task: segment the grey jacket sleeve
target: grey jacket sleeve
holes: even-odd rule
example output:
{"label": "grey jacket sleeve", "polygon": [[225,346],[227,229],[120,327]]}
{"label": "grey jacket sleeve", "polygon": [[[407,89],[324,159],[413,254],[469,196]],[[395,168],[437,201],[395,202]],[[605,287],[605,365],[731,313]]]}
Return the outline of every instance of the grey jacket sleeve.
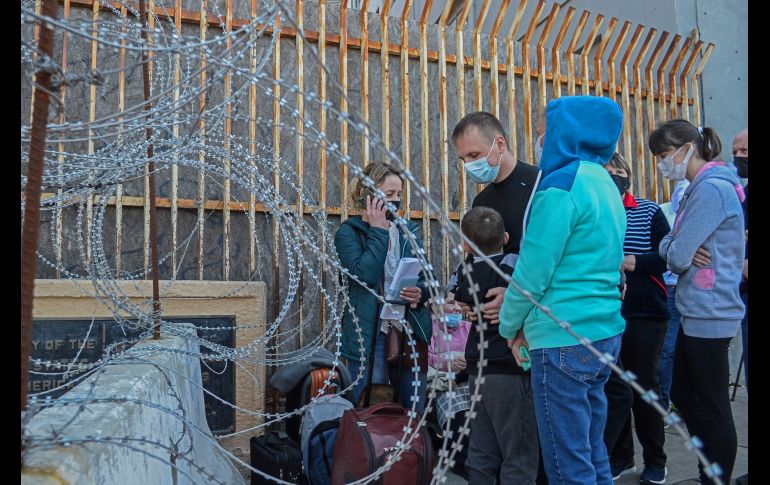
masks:
{"label": "grey jacket sleeve", "polygon": [[665,259],[672,272],[679,274],[686,272],[692,264],[693,257],[698,249],[719,226],[726,217],[722,195],[719,189],[711,184],[705,181],[692,192],[681,216],[679,227],[665,236],[660,244],[659,253],[661,257]]}

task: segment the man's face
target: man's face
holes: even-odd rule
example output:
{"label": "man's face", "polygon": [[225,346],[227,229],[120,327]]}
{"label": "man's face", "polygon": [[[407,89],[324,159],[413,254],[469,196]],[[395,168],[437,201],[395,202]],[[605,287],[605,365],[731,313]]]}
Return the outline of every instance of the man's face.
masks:
{"label": "man's face", "polygon": [[504,148],[504,140],[502,136],[496,136],[493,141],[484,136],[477,128],[472,126],[454,141],[455,148],[459,159],[466,163],[472,162],[488,155],[488,164],[493,167],[499,165]]}
{"label": "man's face", "polygon": [[747,129],[738,134],[735,138],[732,143],[732,153],[734,157],[744,157],[748,158],[748,138]]}

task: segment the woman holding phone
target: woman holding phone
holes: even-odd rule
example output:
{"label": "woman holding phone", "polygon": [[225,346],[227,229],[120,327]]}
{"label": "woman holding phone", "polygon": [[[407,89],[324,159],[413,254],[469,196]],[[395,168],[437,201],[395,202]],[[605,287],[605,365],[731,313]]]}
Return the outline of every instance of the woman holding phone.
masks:
{"label": "woman holding phone", "polygon": [[[359,344],[359,333],[350,310],[346,309],[342,321],[341,353],[354,380],[363,366],[363,376],[353,388],[354,401],[358,402],[359,398],[368,384],[370,353],[374,348],[372,383],[398,385],[398,393],[403,407],[410,407],[417,386],[416,411],[423,414],[426,394],[427,365],[421,367],[416,381],[410,366],[402,366],[400,377],[397,364],[388,364],[386,358],[386,340],[390,325],[398,326],[398,320],[380,320],[381,302],[376,295],[384,297],[386,289],[391,287],[400,259],[416,257],[406,234],[394,221],[394,214],[386,209],[384,200],[375,197],[360,179],[353,179],[348,187],[349,201],[353,208],[363,211],[361,216],[354,215],[343,221],[335,235],[335,245],[341,264],[365,286],[351,278],[348,279],[348,297],[357,317],[363,342]],[[426,350],[422,354],[427,355],[427,344],[431,341],[432,331],[430,315],[424,304],[429,298],[428,289],[419,281],[416,286],[402,288],[397,297],[407,303],[404,316],[418,345]],[[392,167],[382,162],[372,162],[365,167],[363,174],[373,180],[375,187],[385,194],[385,200],[399,208],[403,184],[400,173]],[[422,248],[422,242],[418,233],[419,225],[407,220],[406,229],[412,233]],[[410,353],[408,343],[405,352]]]}

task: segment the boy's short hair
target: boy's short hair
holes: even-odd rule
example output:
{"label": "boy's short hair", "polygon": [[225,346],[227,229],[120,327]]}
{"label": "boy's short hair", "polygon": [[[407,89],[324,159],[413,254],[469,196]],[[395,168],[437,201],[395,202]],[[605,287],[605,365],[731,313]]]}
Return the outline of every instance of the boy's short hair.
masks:
{"label": "boy's short hair", "polygon": [[476,206],[466,213],[461,222],[461,229],[464,235],[470,239],[484,254],[489,255],[501,252],[505,242],[505,230],[503,218],[497,211],[491,208],[483,206]]}
{"label": "boy's short hair", "polygon": [[505,131],[501,123],[493,114],[486,112],[479,111],[467,114],[455,125],[451,137],[454,143],[459,137],[463,135],[473,126],[491,143],[498,134],[503,137],[507,147],[509,147],[508,139]]}

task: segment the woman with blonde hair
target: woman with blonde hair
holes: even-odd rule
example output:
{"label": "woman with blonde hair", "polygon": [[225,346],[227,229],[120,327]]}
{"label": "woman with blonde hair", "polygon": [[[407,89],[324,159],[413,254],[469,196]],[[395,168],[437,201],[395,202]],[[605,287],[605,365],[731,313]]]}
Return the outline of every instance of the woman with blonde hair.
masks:
{"label": "woman with blonde hair", "polygon": [[[417,386],[417,411],[423,414],[426,391],[427,362],[420,366],[419,378],[416,382],[410,366],[403,366],[399,377],[397,364],[388,364],[386,360],[386,340],[390,324],[398,327],[398,320],[380,320],[382,306],[376,295],[384,296],[384,288],[389,288],[401,259],[416,257],[404,229],[394,222],[394,214],[386,209],[385,201],[379,198],[364,184],[362,179],[356,178],[348,186],[349,207],[361,211],[361,215],[352,215],[341,224],[335,235],[335,245],[341,264],[365,286],[351,278],[348,279],[348,296],[359,322],[361,343],[351,311],[346,309],[342,322],[341,354],[347,361],[348,368],[354,379],[363,366],[363,376],[353,389],[355,403],[368,384],[369,374],[373,383],[396,385],[403,407],[410,407]],[[429,311],[424,304],[430,296],[426,286],[420,281],[416,286],[404,288],[399,295],[400,299],[407,302],[404,318],[410,326],[420,354],[427,357],[427,344],[431,341],[432,327]],[[385,200],[399,208],[403,183],[400,172],[384,162],[372,162],[365,167],[363,175],[371,179],[375,187],[384,193]],[[418,233],[419,225],[407,220],[404,228],[412,233],[421,247],[422,243]],[[368,369],[372,349],[374,349],[373,370]]]}

